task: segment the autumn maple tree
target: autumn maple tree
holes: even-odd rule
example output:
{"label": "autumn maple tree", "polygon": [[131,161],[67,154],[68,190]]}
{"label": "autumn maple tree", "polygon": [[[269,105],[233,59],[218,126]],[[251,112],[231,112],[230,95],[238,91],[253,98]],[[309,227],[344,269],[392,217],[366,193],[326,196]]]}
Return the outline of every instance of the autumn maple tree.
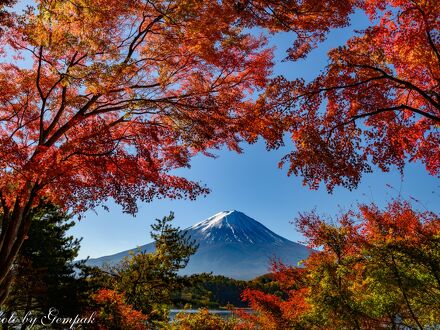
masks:
{"label": "autumn maple tree", "polygon": [[[275,78],[260,101],[261,108],[269,109],[285,123],[272,128],[290,131],[295,150],[284,157],[280,165],[288,164],[289,173],[302,176],[305,184],[316,190],[322,181],[330,191],[338,184],[352,189],[357,186],[363,173],[372,171],[374,165],[387,172],[393,165],[402,170],[408,161],[419,161],[424,164],[428,172],[435,176],[440,175],[440,136],[439,132],[440,116],[440,7],[437,0],[365,0],[355,3],[356,8],[370,17],[371,26],[351,37],[345,45],[329,51],[329,63],[321,73],[310,82],[300,79],[290,81],[282,76]],[[289,55],[288,59],[296,60],[297,56]]]}
{"label": "autumn maple tree", "polygon": [[[126,212],[136,213],[136,200],[151,201],[154,197],[193,198],[207,192],[206,188],[170,173],[173,169],[189,166],[190,156],[224,145],[238,151],[240,140],[255,141],[260,130],[269,127],[261,118],[261,110],[254,109],[252,93],[266,85],[272,62],[272,51],[266,47],[265,36],[255,37],[246,31],[258,26],[271,31],[294,31],[298,37],[291,51],[292,56],[302,57],[322,39],[330,28],[347,24],[352,2],[280,1],[256,1],[140,0],[39,0],[22,14],[11,12],[0,39],[3,58],[0,65],[0,201],[2,217],[0,233],[0,302],[5,300],[13,262],[28,232],[31,210],[42,200],[76,212],[82,212],[110,198],[121,204]],[[277,140],[280,135],[266,133],[268,140]]]}
{"label": "autumn maple tree", "polygon": [[108,289],[102,289],[93,295],[93,300],[96,305],[94,313],[96,320],[97,328],[102,329],[118,329],[141,330],[146,329],[147,316],[136,310],[129,304],[126,301],[124,294]]}
{"label": "autumn maple tree", "polygon": [[336,223],[327,222],[315,213],[307,213],[300,216],[297,221],[298,227],[308,240],[309,246],[315,250],[304,262],[302,268],[287,266],[280,263],[274,263],[274,276],[283,291],[283,295],[268,294],[257,290],[247,290],[242,294],[257,314],[244,316],[251,326],[267,329],[422,329],[436,328],[440,321],[440,217],[435,213],[415,211],[407,202],[394,201],[384,211],[373,205],[361,205],[359,212],[349,212],[341,215]]}

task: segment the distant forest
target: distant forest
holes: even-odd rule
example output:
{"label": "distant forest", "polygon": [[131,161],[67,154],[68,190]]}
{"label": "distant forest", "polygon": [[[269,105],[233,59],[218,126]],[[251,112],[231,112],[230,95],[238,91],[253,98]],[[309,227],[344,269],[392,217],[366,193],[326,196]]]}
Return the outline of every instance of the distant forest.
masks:
{"label": "distant forest", "polygon": [[244,308],[249,307],[247,303],[243,301],[241,294],[247,288],[260,290],[266,293],[274,294],[282,297],[283,295],[277,283],[271,274],[262,275],[250,281],[238,280],[218,275],[205,274],[197,274],[190,276],[184,278],[184,289],[174,293],[172,298],[174,307],[179,308],[199,308],[204,307],[214,309],[218,308],[239,307]]}

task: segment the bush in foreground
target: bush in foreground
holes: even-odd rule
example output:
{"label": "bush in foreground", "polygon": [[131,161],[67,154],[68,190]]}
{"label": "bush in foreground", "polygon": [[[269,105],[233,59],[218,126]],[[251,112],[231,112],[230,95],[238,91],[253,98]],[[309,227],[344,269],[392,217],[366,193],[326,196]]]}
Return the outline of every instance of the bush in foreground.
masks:
{"label": "bush in foreground", "polygon": [[241,327],[241,321],[235,317],[225,319],[217,315],[209,313],[208,309],[201,308],[198,313],[184,313],[184,312],[177,314],[171,325],[171,330],[233,330],[246,329]]}

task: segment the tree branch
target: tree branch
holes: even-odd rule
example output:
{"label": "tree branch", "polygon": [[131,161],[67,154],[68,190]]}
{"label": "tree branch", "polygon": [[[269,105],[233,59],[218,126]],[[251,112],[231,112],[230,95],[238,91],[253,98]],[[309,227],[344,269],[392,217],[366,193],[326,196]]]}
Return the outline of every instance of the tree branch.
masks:
{"label": "tree branch", "polygon": [[380,73],[387,78],[404,86],[411,90],[413,90],[417,92],[431,104],[435,107],[435,108],[440,109],[440,104],[433,99],[424,91],[420,88],[413,84],[409,82],[393,76],[387,73],[387,72],[380,68],[369,65],[363,64],[355,64],[347,62],[347,65],[350,66],[364,68],[368,69],[373,70]]}
{"label": "tree branch", "polygon": [[360,114],[352,116],[349,120],[338,124],[332,127],[328,133],[329,138],[337,128],[342,127],[354,122],[359,119],[368,117],[376,115],[385,112],[404,110],[409,110],[416,113],[421,115],[434,121],[440,123],[440,118],[424,111],[405,105],[400,105],[398,106],[378,109],[374,111]]}

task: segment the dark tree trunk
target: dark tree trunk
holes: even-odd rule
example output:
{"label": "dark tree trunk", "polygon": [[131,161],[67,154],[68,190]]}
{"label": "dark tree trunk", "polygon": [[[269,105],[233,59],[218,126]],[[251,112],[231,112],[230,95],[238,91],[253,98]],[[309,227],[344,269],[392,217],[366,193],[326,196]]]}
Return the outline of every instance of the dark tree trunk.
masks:
{"label": "dark tree trunk", "polygon": [[28,233],[31,222],[31,209],[37,190],[37,184],[26,183],[26,187],[23,191],[22,197],[17,197],[14,205],[10,210],[2,198],[2,206],[0,234],[0,306],[4,303],[9,293],[9,289],[12,281],[12,266]]}
{"label": "dark tree trunk", "polygon": [[30,219],[22,219],[22,221],[17,221],[8,225],[8,230],[0,235],[1,239],[0,250],[0,306],[4,303],[8,295],[13,276],[12,275],[12,267],[28,232],[30,223]]}

